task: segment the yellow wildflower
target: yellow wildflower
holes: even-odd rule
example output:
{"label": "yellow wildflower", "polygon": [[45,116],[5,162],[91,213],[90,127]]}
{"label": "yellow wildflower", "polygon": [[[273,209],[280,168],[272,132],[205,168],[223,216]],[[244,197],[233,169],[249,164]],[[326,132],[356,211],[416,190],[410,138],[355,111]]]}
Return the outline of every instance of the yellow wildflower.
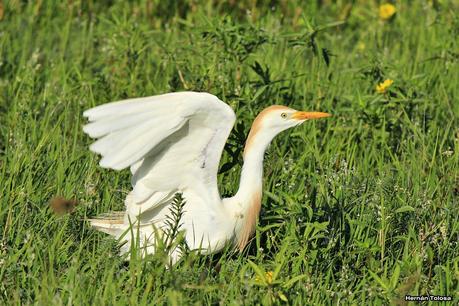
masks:
{"label": "yellow wildflower", "polygon": [[357,45],[357,50],[362,51],[364,51],[366,48],[366,44],[363,42],[359,42]]}
{"label": "yellow wildflower", "polygon": [[393,80],[389,79],[386,79],[385,81],[376,85],[376,91],[381,94],[386,92],[389,87],[393,84]]}
{"label": "yellow wildflower", "polygon": [[379,15],[382,20],[387,20],[391,18],[396,12],[396,10],[395,6],[389,3],[388,3],[381,5],[379,8]]}
{"label": "yellow wildflower", "polygon": [[[271,284],[273,280],[273,272],[271,271],[269,271],[265,273],[264,280],[265,280],[267,284]],[[260,282],[262,282],[262,279],[258,276],[256,276],[255,279],[255,281]]]}
{"label": "yellow wildflower", "polygon": [[268,271],[267,273],[266,271],[265,278],[268,284],[271,284],[273,280],[273,273],[272,271]]}

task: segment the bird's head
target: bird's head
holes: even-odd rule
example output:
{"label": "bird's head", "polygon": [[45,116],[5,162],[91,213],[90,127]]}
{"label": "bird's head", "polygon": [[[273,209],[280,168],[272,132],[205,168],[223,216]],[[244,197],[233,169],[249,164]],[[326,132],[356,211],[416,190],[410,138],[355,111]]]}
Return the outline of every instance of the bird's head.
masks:
{"label": "bird's head", "polygon": [[275,105],[267,108],[262,111],[256,118],[253,124],[253,128],[259,130],[263,129],[275,135],[289,128],[299,125],[308,120],[328,117],[332,116],[330,114],[322,112],[310,112],[298,111],[294,109],[284,106],[279,105]]}
{"label": "bird's head", "polygon": [[276,135],[285,130],[303,123],[308,120],[329,117],[332,115],[324,112],[310,112],[300,111],[284,106],[278,105],[274,105],[264,109],[256,118],[255,118],[247,140],[246,151],[248,146],[251,146],[257,137],[263,143],[271,141]]}

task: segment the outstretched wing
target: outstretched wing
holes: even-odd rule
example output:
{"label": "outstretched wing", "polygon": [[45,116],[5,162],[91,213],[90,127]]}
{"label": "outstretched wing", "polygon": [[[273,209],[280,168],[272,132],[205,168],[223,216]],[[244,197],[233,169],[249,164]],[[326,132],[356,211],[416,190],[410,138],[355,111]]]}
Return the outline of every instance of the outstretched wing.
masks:
{"label": "outstretched wing", "polygon": [[100,166],[117,170],[131,167],[133,190],[126,201],[127,211],[138,215],[159,206],[172,198],[176,192],[190,189],[207,201],[219,203],[220,197],[217,186],[217,172],[222,150],[235,121],[235,114],[229,106],[211,94],[194,92],[178,92],[105,104],[85,111],[84,115],[91,122],[84,126],[84,132],[98,140],[90,146],[91,150],[102,155]]}

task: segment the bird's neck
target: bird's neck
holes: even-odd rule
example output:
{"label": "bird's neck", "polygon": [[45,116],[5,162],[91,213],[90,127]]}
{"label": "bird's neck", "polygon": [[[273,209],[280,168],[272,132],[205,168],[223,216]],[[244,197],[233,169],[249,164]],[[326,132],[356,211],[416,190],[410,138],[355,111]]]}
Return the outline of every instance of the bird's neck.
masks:
{"label": "bird's neck", "polygon": [[249,134],[244,151],[244,163],[242,169],[239,188],[233,199],[235,202],[236,215],[238,219],[236,226],[236,246],[241,250],[245,247],[256,226],[256,222],[260,212],[262,195],[263,171],[263,162],[264,154],[272,138],[269,134],[265,134],[260,131],[254,134],[253,127]]}
{"label": "bird's neck", "polygon": [[241,200],[248,200],[252,198],[255,193],[261,193],[262,189],[263,169],[263,161],[265,152],[273,137],[271,137],[262,131],[255,133],[251,131],[247,139],[244,151],[244,161],[242,169],[239,187],[236,197]]}

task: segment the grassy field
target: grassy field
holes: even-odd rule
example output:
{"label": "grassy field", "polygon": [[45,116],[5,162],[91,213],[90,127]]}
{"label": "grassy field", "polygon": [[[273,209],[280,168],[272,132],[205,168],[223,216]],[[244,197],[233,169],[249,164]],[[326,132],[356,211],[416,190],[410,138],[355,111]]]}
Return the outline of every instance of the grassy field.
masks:
{"label": "grassy field", "polygon": [[[459,3],[453,0],[394,1],[395,14],[380,12],[380,1],[190,1],[46,1],[0,1],[0,304],[80,305],[143,304],[299,304],[405,304],[404,295],[430,294],[451,296],[456,304],[459,300],[459,16]],[[222,160],[219,184],[223,196],[236,192],[242,160],[241,150],[252,120],[261,109],[272,104],[283,104],[299,109],[332,112],[333,118],[305,124],[278,136],[266,154],[263,204],[256,235],[242,253],[225,252],[208,257],[190,253],[173,269],[166,269],[160,256],[125,263],[117,253],[117,242],[91,229],[85,219],[110,210],[122,210],[124,197],[130,189],[129,171],[104,170],[98,166],[99,157],[87,150],[91,141],[82,131],[84,110],[110,101],[182,90],[208,91],[231,105],[239,117]],[[74,213],[58,217],[49,208],[49,201],[57,196],[78,200]]]}

